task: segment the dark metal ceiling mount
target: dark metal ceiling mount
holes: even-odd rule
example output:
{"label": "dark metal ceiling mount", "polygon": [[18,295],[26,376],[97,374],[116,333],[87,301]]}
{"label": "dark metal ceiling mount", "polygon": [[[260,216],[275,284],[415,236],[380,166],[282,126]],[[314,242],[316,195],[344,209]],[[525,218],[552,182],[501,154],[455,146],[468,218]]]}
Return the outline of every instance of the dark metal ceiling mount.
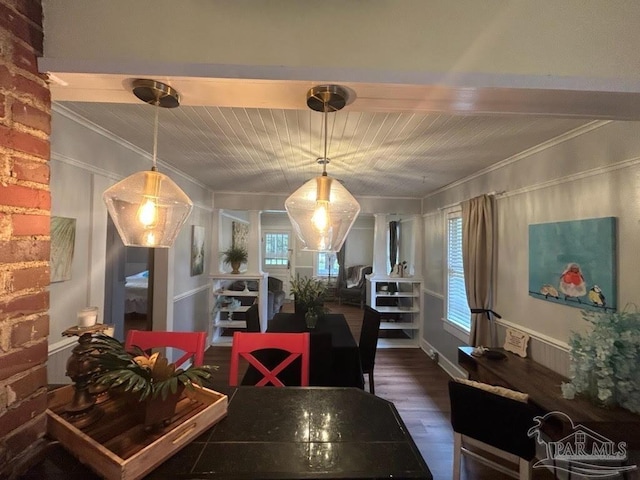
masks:
{"label": "dark metal ceiling mount", "polygon": [[137,97],[144,102],[153,105],[165,108],[174,108],[180,106],[180,98],[179,94],[175,89],[168,85],[158,81],[149,79],[136,79],[131,82],[132,93]]}

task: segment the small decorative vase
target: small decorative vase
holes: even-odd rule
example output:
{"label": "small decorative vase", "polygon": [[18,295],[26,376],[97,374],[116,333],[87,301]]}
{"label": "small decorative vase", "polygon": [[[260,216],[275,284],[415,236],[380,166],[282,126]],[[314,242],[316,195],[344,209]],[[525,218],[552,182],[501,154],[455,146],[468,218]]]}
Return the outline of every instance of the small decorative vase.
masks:
{"label": "small decorative vase", "polygon": [[307,328],[309,329],[313,329],[315,328],[320,314],[315,310],[313,309],[309,309],[305,314],[305,323]]}
{"label": "small decorative vase", "polygon": [[240,272],[240,270],[241,262],[231,262],[230,264],[232,268],[231,274],[239,274]]}

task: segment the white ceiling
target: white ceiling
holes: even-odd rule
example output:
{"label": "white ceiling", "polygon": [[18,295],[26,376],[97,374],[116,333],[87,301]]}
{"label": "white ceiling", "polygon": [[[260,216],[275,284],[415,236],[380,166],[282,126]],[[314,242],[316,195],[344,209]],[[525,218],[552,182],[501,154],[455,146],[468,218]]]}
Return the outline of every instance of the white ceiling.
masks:
{"label": "white ceiling", "polygon": [[[631,93],[511,88],[467,88],[437,85],[347,83],[341,84],[353,94],[344,110],[329,114],[328,173],[337,178],[356,196],[422,198],[443,187],[582,126],[596,119],[617,119],[637,120],[640,115],[640,94]],[[322,171],[316,160],[323,155],[323,114],[305,107],[308,88],[325,83],[296,80],[256,80],[174,76],[158,78],[178,90],[181,98],[180,108],[159,110],[158,158],[218,192],[242,192],[288,194]],[[155,107],[143,103],[130,92],[131,77],[123,74],[89,74],[50,72],[52,99],[57,108],[67,110],[147,152],[152,152]]]}
{"label": "white ceiling", "polygon": [[[328,173],[337,178],[356,196],[406,197],[421,198],[442,187],[585,124],[591,120],[524,115],[472,115],[433,113],[364,112],[355,110],[356,100],[353,105],[329,116]],[[289,193],[322,170],[315,160],[323,155],[322,114],[308,109],[304,110],[184,105],[174,109],[161,109],[159,115],[158,158],[217,191],[241,191],[259,193]],[[147,152],[152,152],[155,108],[142,103],[127,104],[115,103],[59,102],[58,106],[76,114]]]}

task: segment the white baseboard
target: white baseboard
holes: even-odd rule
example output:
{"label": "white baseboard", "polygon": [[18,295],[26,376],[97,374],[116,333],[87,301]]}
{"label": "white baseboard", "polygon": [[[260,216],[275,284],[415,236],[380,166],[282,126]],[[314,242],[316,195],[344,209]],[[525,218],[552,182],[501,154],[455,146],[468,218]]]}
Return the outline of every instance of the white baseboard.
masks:
{"label": "white baseboard", "polygon": [[422,338],[420,341],[420,347],[427,355],[431,356],[430,353],[434,353],[437,354],[438,362],[438,366],[444,370],[450,377],[455,378],[467,378],[468,374],[465,370],[460,368],[457,364],[455,364],[450,361],[429,343]]}

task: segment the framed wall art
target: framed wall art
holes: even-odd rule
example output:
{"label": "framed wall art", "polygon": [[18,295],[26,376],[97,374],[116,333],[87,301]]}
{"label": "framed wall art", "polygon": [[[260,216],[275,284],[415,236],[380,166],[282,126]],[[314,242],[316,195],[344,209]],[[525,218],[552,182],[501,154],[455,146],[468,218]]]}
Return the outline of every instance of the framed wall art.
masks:
{"label": "framed wall art", "polygon": [[193,225],[192,228],[191,257],[191,276],[194,276],[202,274],[204,270],[204,237],[205,231],[204,227]]}
{"label": "framed wall art", "polygon": [[249,228],[249,225],[241,222],[233,221],[232,224],[232,247],[241,247],[247,250],[247,244]]}
{"label": "framed wall art", "polygon": [[611,217],[529,225],[529,295],[542,300],[578,308],[600,311],[615,311],[617,307],[616,248],[616,217]]}
{"label": "framed wall art", "polygon": [[76,222],[76,218],[69,218],[53,216],[50,219],[50,235],[51,239],[50,246],[50,280],[52,283],[70,280],[71,276],[75,242]]}

